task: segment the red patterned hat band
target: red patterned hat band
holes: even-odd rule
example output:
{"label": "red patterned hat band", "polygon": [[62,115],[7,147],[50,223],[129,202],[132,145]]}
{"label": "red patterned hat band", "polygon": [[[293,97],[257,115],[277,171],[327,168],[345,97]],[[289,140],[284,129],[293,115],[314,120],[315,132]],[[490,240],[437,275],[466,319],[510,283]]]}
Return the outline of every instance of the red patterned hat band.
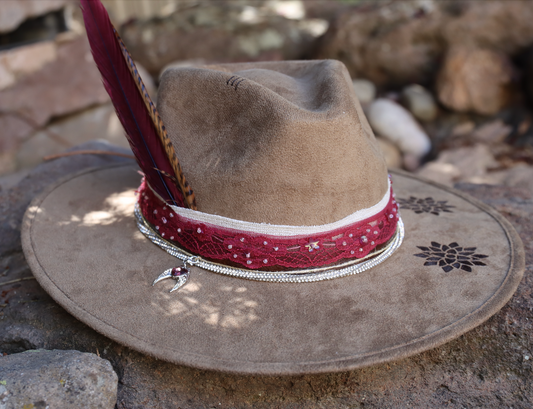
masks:
{"label": "red patterned hat band", "polygon": [[390,241],[396,233],[399,218],[398,209],[389,178],[389,188],[381,200],[375,205],[369,208],[360,210],[336,222],[318,226],[281,226],[240,221],[169,205],[159,198],[144,180],[140,187],[138,205],[144,218],[161,239],[171,243],[194,255],[226,265],[241,266],[247,269],[255,270],[262,269],[275,270],[316,268],[343,261],[365,258],[378,247]]}

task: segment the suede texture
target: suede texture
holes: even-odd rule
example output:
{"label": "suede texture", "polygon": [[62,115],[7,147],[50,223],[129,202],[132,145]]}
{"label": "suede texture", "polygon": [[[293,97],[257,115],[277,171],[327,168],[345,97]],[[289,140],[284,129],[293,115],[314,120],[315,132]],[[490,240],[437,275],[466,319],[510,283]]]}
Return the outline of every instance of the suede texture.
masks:
{"label": "suede texture", "polygon": [[[450,213],[432,214],[401,210],[407,233],[402,246],[384,263],[358,275],[316,283],[294,284],[265,283],[231,278],[192,267],[190,281],[178,292],[168,293],[175,282],[168,279],[152,287],[151,282],[162,272],[181,263],[153,244],[137,230],[133,215],[134,192],[140,181],[135,166],[94,169],[72,176],[47,189],[29,207],[23,224],[22,241],[27,260],[37,280],[56,301],[76,317],[103,334],[132,348],[170,362],[208,369],[247,374],[297,374],[347,370],[397,359],[438,346],[479,325],[502,307],[516,290],[524,270],[524,252],[521,242],[511,225],[493,209],[459,192],[404,174],[392,174],[396,198],[429,197],[453,206]],[[416,246],[431,246],[431,241],[446,245],[455,242],[464,247],[476,247],[475,253],[486,255],[483,266],[473,266],[471,272],[457,269],[447,272],[437,265],[424,266],[426,259],[414,256],[422,251]]]}
{"label": "suede texture", "polygon": [[387,190],[387,169],[379,147],[354,92],[350,77],[344,65],[338,61],[324,60],[213,65],[200,68],[172,68],[163,73],[158,99],[158,108],[187,178],[195,193],[199,211],[252,222],[291,225],[318,225],[336,221],[360,209],[371,207],[381,199]]}

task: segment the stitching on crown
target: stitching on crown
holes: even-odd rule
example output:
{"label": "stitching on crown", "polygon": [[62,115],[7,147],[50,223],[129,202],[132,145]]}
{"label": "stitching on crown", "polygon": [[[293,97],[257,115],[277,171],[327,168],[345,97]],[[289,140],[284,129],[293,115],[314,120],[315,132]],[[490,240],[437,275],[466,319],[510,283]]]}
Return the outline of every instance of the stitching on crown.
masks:
{"label": "stitching on crown", "polygon": [[233,76],[226,81],[226,85],[233,87],[236,90],[241,83],[247,79],[236,76]]}

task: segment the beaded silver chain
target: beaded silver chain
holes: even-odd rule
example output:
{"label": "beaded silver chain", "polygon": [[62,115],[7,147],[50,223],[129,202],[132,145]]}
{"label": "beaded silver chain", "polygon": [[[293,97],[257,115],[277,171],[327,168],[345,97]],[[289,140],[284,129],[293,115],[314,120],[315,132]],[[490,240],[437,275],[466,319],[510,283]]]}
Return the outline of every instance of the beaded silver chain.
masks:
{"label": "beaded silver chain", "polygon": [[[148,239],[171,255],[182,261],[185,266],[189,265],[198,267],[216,273],[234,277],[265,282],[292,283],[313,282],[332,279],[361,273],[381,263],[393,254],[400,246],[404,238],[404,226],[401,218],[398,219],[397,228],[394,236],[384,248],[374,251],[362,259],[354,259],[338,265],[289,271],[258,271],[242,269],[205,260],[186,251],[161,238],[151,227],[144,218],[137,204],[134,211],[138,228]],[[157,278],[154,284],[162,279],[171,277],[169,269]],[[175,287],[172,291],[182,286],[187,279],[188,275]]]}

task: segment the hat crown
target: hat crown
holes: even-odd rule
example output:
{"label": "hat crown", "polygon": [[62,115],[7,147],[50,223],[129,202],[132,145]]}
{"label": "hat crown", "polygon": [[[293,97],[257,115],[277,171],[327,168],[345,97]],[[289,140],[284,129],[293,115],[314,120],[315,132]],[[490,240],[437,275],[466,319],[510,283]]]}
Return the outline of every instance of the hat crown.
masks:
{"label": "hat crown", "polygon": [[330,223],[378,203],[387,191],[387,169],[376,141],[354,93],[349,74],[342,63],[330,60],[212,65],[200,68],[172,68],[163,73],[158,100],[158,108],[187,177],[196,193],[198,209],[203,212],[251,222],[290,225],[316,225]]}

